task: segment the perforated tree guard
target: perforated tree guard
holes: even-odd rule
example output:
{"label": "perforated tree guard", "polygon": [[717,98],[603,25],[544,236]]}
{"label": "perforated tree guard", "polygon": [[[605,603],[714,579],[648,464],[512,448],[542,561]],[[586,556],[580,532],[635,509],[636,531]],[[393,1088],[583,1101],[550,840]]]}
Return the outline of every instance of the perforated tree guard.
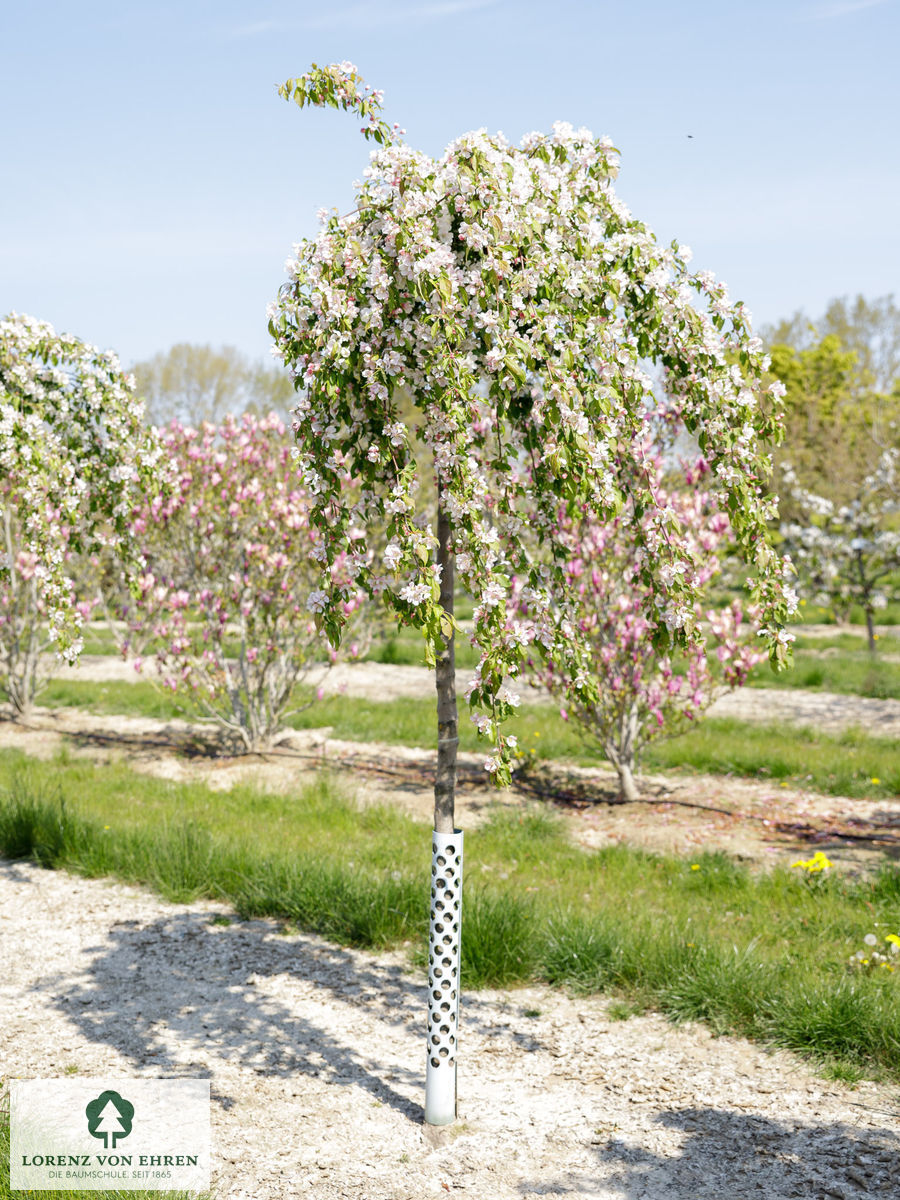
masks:
{"label": "perforated tree guard", "polygon": [[428,1051],[426,1076],[425,1122],[440,1126],[451,1123],[456,1119],[456,1065],[458,1045],[460,947],[463,850],[463,834],[457,830],[451,834],[433,833],[428,985]]}

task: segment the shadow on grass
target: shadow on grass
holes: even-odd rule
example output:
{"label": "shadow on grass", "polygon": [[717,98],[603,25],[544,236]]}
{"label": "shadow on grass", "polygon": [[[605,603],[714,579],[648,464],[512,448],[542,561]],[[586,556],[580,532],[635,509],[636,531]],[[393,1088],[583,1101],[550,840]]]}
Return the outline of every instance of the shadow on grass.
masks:
{"label": "shadow on grass", "polygon": [[[607,1196],[622,1200],[743,1200],[828,1197],[895,1196],[900,1192],[900,1138],[897,1121],[866,1129],[845,1122],[815,1123],[773,1118],[708,1107],[691,1107],[650,1113],[640,1132],[624,1138],[602,1122],[606,1114],[598,1110],[596,1117],[600,1124],[593,1140],[597,1158],[597,1171],[579,1177],[575,1172],[557,1180],[519,1180],[518,1191],[525,1196],[537,1192],[568,1196]],[[668,1155],[655,1149],[662,1131],[679,1135],[681,1143],[677,1151]]]}

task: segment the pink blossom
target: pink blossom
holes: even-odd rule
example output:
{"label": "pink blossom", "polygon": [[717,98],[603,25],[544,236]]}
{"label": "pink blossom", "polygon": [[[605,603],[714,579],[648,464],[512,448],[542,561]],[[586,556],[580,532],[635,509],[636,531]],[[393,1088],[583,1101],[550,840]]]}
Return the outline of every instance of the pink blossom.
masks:
{"label": "pink blossom", "polygon": [[[181,690],[201,697],[206,713],[219,723],[225,735],[247,748],[263,747],[278,729],[296,683],[318,664],[336,657],[322,642],[314,621],[306,619],[308,597],[311,612],[322,612],[328,601],[316,555],[322,537],[309,521],[309,501],[281,423],[273,415],[260,419],[247,414],[195,432],[174,422],[162,434],[167,456],[179,473],[180,491],[155,513],[150,502],[134,514],[134,527],[143,522],[141,544],[147,563],[139,604],[129,611],[130,635]],[[348,557],[335,560],[328,585],[345,595],[347,619],[354,622],[362,600],[353,580]],[[367,640],[361,635],[356,650],[363,652]]]}

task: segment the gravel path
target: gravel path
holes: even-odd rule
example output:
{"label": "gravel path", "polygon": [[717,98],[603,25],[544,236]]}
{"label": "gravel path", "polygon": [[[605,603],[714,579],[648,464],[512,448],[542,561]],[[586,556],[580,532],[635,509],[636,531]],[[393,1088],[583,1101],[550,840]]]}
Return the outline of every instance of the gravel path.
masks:
{"label": "gravel path", "polygon": [[278,1200],[298,1196],[363,1200],[418,1200],[455,1191],[480,1200],[525,1200],[550,1195],[636,1200],[724,1200],[896,1196],[900,1187],[900,1107],[896,1090],[865,1083],[854,1090],[820,1079],[789,1053],[769,1053],[738,1038],[714,1038],[699,1025],[674,1028],[655,1016],[612,1022],[602,1001],[576,1001],[545,989],[467,994],[463,1002],[459,1124],[441,1131],[422,1126],[424,984],[396,954],[364,954],[332,946],[309,935],[284,935],[273,922],[225,920],[226,909],[212,903],[174,906],[136,888],[0,861],[0,1037],[4,1077],[53,1077],[73,1068],[86,1074],[205,1076],[212,1078],[214,1155],[218,1200]]}

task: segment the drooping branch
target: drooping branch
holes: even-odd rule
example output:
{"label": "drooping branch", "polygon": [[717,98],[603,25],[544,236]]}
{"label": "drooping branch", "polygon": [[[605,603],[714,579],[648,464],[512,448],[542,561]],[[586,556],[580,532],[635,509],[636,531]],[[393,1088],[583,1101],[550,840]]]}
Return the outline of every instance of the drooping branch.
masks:
{"label": "drooping branch", "polygon": [[[677,556],[677,517],[660,502],[632,450],[656,400],[646,360],[664,370],[668,410],[697,435],[709,469],[709,486],[730,514],[739,552],[752,569],[751,594],[774,665],[788,662],[789,570],[770,546],[767,441],[778,436],[782,384],[764,382],[768,360],[744,310],[708,272],[690,273],[687,247],[664,247],[616,198],[617,153],[610,142],[560,122],[550,135],[531,134],[517,147],[481,131],[463,135],[434,160],[383,132],[349,215],[324,215],[320,233],[296,245],[278,301],[270,307],[270,330],[298,388],[295,429],[305,485],[313,498],[311,521],[323,533],[323,582],[309,602],[333,646],[340,641],[347,597],[355,587],[384,598],[402,622],[422,629],[427,644],[438,649],[444,620],[435,533],[420,502],[412,443],[417,434],[396,403],[401,383],[422,417],[415,424],[432,456],[452,525],[456,578],[475,600],[472,638],[480,659],[469,693],[473,719],[492,747],[486,763],[497,782],[508,782],[512,752],[501,728],[517,702],[509,686],[534,651],[563,667],[578,704],[590,707],[600,696],[567,591],[564,551],[553,540],[558,504],[602,522],[616,518],[629,498],[643,515],[639,535],[643,582],[652,590],[649,635],[660,650],[696,643],[696,588]],[[286,85],[283,93],[302,102],[375,114],[355,66],[344,64],[314,70]],[[354,550],[353,529],[385,525],[387,548],[381,564]],[[514,629],[508,619],[512,576],[527,578],[531,616]],[[350,508],[340,493],[345,472],[362,481],[359,500]],[[349,565],[348,579],[335,585],[330,569],[342,555]]]}

